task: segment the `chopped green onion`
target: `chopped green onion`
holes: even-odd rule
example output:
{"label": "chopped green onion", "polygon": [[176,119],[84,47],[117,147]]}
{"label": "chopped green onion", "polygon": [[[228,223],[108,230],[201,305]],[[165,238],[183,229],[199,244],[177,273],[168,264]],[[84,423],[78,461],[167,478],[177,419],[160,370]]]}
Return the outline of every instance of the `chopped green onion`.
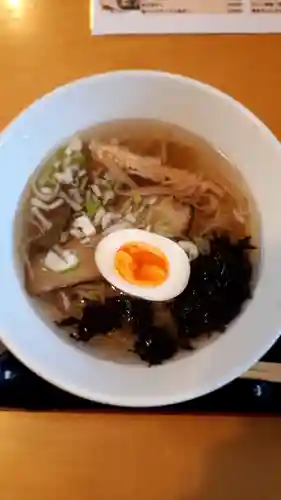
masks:
{"label": "chopped green onion", "polygon": [[51,183],[53,179],[52,180],[52,175],[54,171],[54,160],[49,160],[44,166],[42,171],[38,180],[38,184],[42,186],[46,185],[47,183]]}
{"label": "chopped green onion", "polygon": [[75,151],[70,155],[70,162],[71,164],[75,164],[82,165],[85,161],[85,157],[81,152]]}
{"label": "chopped green onion", "polygon": [[65,274],[71,272],[75,270],[79,267],[80,263],[79,260],[76,264],[71,267],[68,268],[64,270],[58,271],[59,272],[62,274]]}
{"label": "chopped green onion", "polygon": [[94,216],[101,205],[99,200],[97,198],[93,198],[93,197],[86,201],[85,206],[86,212],[87,214],[90,218]]}
{"label": "chopped green onion", "polygon": [[62,161],[66,155],[65,156],[66,147],[64,146],[65,147],[60,147],[54,154],[52,157],[52,160],[53,162],[58,161]]}
{"label": "chopped green onion", "polygon": [[65,152],[66,148],[65,147],[61,147],[47,160],[43,167],[42,171],[38,180],[39,185],[43,186],[48,184],[50,185],[54,185],[55,181],[54,182],[53,176],[52,178],[55,169],[54,164],[57,162],[61,162],[65,156]]}
{"label": "chopped green onion", "polygon": [[75,253],[74,253],[69,250],[60,250],[60,254],[53,250],[49,250],[44,260],[44,266],[48,269],[53,272],[60,273],[64,273],[76,269],[79,264],[79,260]]}

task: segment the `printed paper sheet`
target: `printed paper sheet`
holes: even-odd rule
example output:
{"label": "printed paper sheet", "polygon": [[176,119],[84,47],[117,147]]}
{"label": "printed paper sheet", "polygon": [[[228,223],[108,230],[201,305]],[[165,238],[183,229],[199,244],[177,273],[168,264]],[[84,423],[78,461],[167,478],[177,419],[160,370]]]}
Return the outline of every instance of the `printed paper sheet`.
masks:
{"label": "printed paper sheet", "polygon": [[281,0],[92,0],[92,28],[93,34],[134,33],[260,33],[281,32]]}

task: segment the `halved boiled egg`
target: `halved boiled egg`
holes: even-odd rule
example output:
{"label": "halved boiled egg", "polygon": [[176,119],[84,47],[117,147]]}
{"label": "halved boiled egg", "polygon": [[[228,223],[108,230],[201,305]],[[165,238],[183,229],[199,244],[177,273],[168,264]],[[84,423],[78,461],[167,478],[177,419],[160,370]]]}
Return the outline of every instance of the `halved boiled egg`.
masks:
{"label": "halved boiled egg", "polygon": [[136,229],[124,229],[110,234],[101,240],[96,249],[95,256],[96,265],[103,276],[111,285],[128,294],[152,301],[164,301],[174,298],[184,290],[188,282],[190,274],[190,265],[188,256],[178,244],[169,239],[147,231]]}

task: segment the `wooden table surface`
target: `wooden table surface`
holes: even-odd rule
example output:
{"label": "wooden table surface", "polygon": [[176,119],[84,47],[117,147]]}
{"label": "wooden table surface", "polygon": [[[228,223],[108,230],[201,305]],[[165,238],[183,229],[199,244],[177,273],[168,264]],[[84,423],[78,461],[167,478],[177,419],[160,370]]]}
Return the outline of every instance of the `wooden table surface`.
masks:
{"label": "wooden table surface", "polygon": [[[0,500],[116,500],[254,500],[279,500],[281,496],[281,420],[275,418],[137,415],[121,414],[29,414],[3,411],[0,416]],[[97,72],[120,68],[142,68],[159,69],[182,73],[208,82],[231,94],[246,105],[268,124],[277,136],[281,138],[281,55],[281,36],[161,36],[92,38],[89,29],[89,0],[0,0],[0,128],[4,127],[17,113],[42,94],[67,81]]]}

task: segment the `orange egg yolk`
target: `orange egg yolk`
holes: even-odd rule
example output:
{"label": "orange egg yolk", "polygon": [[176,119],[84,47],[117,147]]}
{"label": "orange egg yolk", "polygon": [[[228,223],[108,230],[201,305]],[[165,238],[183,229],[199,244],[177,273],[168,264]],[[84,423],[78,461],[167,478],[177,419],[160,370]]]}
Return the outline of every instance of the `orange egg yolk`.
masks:
{"label": "orange egg yolk", "polygon": [[115,256],[115,269],[123,279],[132,284],[140,286],[157,286],[163,283],[167,279],[169,272],[169,264],[165,255],[161,250],[146,243],[132,242],[128,242],[119,248]]}

